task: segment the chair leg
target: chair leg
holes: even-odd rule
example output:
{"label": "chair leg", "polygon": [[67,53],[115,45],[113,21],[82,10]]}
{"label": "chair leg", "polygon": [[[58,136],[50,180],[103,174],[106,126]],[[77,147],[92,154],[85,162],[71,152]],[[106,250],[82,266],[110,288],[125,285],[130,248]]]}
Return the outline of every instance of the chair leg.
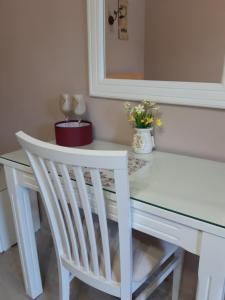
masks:
{"label": "chair leg", "polygon": [[69,300],[70,294],[70,273],[60,262],[59,265],[58,271],[59,275],[59,299],[62,300]]}
{"label": "chair leg", "polygon": [[178,249],[175,255],[178,259],[177,265],[173,272],[173,279],[172,296],[172,300],[179,300],[180,285],[182,273],[183,261],[184,253],[183,249]]}
{"label": "chair leg", "polygon": [[121,291],[120,300],[132,300],[132,293],[131,286],[127,285],[127,286],[125,285],[121,285]]}
{"label": "chair leg", "polygon": [[128,293],[123,291],[121,291],[121,296],[120,300],[132,300],[132,293]]}

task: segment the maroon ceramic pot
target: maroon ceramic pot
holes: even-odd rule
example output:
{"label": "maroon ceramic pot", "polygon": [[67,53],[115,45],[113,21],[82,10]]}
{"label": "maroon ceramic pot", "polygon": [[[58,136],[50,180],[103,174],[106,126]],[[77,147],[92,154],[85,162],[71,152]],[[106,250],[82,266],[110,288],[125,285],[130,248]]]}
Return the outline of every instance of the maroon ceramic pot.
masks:
{"label": "maroon ceramic pot", "polygon": [[55,123],[55,130],[56,144],[59,145],[68,147],[72,147],[81,146],[89,144],[93,141],[92,130],[92,123],[87,121],[81,121],[80,123],[76,120],[71,120],[69,121],[64,121]]}

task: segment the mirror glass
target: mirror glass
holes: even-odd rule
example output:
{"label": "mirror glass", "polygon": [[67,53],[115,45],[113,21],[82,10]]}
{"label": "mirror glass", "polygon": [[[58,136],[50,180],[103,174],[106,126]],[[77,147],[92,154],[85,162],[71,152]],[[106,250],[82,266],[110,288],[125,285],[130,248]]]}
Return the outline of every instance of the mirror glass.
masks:
{"label": "mirror glass", "polygon": [[220,83],[222,78],[225,52],[225,0],[114,0],[105,0],[105,56],[106,60],[105,65],[106,78],[151,80],[166,81],[206,82],[215,83]]}

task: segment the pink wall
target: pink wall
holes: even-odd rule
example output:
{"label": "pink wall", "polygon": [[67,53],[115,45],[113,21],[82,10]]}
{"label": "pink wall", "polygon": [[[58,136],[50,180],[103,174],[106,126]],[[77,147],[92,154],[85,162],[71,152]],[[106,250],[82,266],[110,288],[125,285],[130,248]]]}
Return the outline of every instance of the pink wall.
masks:
{"label": "pink wall", "polygon": [[[18,1],[10,0],[2,0],[0,6],[0,111],[0,152],[10,151],[19,148],[14,136],[15,132],[21,129],[37,137],[44,139],[49,139],[54,137],[53,123],[63,118],[58,109],[58,97],[61,92],[78,93],[88,94],[87,42],[86,25],[86,9],[84,0],[42,0],[36,1],[22,0]],[[211,158],[225,161],[225,110],[220,110],[162,105],[161,108],[165,125],[163,130],[156,132],[157,149]],[[132,130],[126,120],[122,107],[122,102],[117,100],[111,100],[88,98],[88,117],[94,124],[96,137],[101,139],[117,141],[130,144],[132,135]]]}

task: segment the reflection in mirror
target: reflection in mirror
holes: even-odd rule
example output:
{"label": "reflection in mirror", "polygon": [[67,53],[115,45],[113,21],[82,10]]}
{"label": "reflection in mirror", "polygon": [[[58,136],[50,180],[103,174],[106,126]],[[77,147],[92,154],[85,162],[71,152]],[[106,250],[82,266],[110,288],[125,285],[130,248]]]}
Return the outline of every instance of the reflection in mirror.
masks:
{"label": "reflection in mirror", "polygon": [[[133,79],[138,79],[168,81],[209,82],[221,83],[222,78],[225,50],[225,0],[118,0],[105,0],[105,10],[106,16],[105,20],[106,48],[106,78]],[[120,18],[121,5],[127,5],[126,10],[126,19]],[[110,25],[108,21],[109,16],[113,17],[115,21]],[[126,33],[124,38],[121,39],[121,30]]]}

